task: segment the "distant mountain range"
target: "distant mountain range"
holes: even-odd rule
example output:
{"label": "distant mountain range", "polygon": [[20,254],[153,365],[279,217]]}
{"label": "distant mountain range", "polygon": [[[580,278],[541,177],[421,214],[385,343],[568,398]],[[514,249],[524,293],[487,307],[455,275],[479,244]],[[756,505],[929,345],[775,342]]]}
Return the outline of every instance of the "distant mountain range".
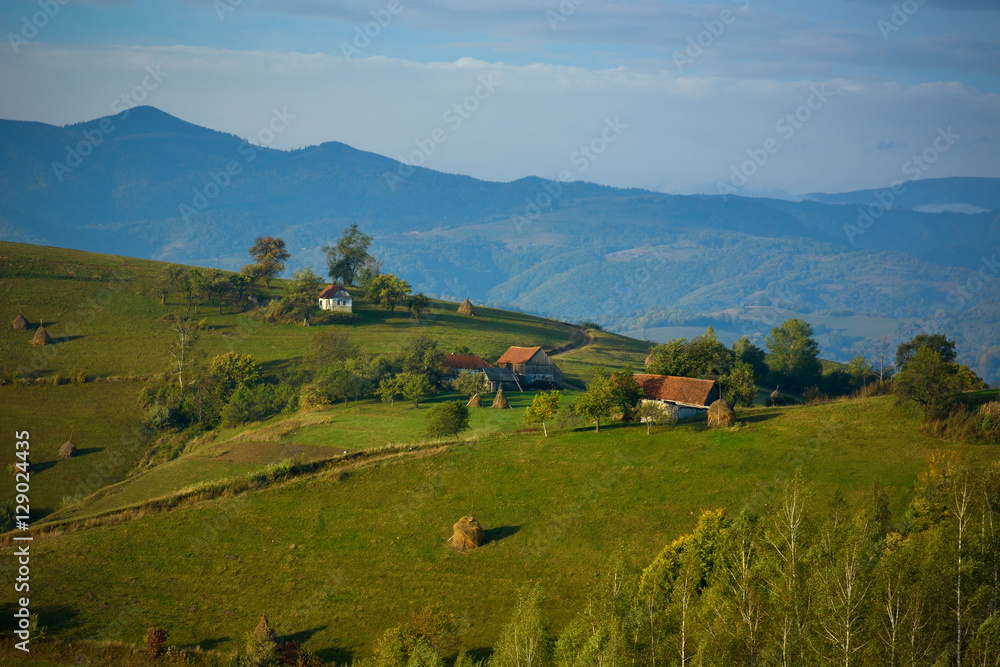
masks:
{"label": "distant mountain range", "polygon": [[796,315],[814,322],[825,356],[846,361],[855,351],[872,351],[876,332],[897,341],[924,326],[958,337],[963,360],[994,381],[1000,381],[1000,213],[1000,179],[954,178],[910,182],[903,189],[808,195],[801,201],[711,196],[676,196],[635,189],[616,189],[583,182],[554,182],[532,177],[503,184],[413,167],[336,142],[290,151],[278,151],[177,119],[152,107],[137,107],[126,113],[65,127],[18,121],[0,121],[0,238],[233,269],[248,261],[246,250],[258,234],[282,235],[294,255],[290,266],[324,267],[320,247],[353,221],[373,236],[386,267],[430,295],[502,306],[564,319],[596,321],[609,328],[667,336],[712,324],[732,337],[743,332],[761,338],[780,317]]}

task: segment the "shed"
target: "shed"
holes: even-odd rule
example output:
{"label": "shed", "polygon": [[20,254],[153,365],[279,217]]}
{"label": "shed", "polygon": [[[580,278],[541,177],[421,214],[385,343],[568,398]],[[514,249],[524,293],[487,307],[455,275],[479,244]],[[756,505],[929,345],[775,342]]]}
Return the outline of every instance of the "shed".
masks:
{"label": "shed", "polygon": [[716,388],[715,380],[648,374],[637,374],[634,376],[645,396],[644,401],[653,401],[663,405],[675,405],[679,419],[701,414],[709,409],[709,401]]}

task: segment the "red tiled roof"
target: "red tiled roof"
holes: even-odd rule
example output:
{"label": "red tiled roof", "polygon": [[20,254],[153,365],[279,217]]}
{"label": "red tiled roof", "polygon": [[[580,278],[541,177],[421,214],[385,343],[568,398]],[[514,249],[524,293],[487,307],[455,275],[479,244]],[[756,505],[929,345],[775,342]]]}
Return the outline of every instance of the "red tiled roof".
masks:
{"label": "red tiled roof", "polygon": [[709,399],[715,386],[715,380],[702,379],[672,376],[645,374],[635,374],[635,379],[645,394],[647,398],[707,407]]}
{"label": "red tiled roof", "polygon": [[485,360],[475,355],[468,355],[452,354],[446,353],[444,356],[444,366],[449,368],[460,369],[477,370],[485,368],[492,368],[492,365]]}
{"label": "red tiled roof", "polygon": [[541,349],[540,345],[532,348],[511,346],[498,360],[496,364],[501,365],[509,363],[512,364],[525,364]]}
{"label": "red tiled roof", "polygon": [[321,292],[318,298],[325,299],[329,299],[334,298],[337,293],[342,290],[346,291],[343,286],[336,284],[327,287]]}

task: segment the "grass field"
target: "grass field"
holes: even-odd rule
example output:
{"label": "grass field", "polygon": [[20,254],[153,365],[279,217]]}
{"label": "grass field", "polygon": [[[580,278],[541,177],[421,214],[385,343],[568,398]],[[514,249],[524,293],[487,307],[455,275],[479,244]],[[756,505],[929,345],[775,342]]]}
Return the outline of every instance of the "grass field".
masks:
{"label": "grass field", "polygon": [[[615,545],[623,543],[636,563],[646,563],[666,542],[692,527],[700,510],[760,501],[798,470],[813,489],[811,512],[824,513],[830,494],[839,487],[853,503],[876,478],[885,485],[898,515],[928,454],[940,448],[954,449],[970,460],[997,458],[996,448],[948,444],[918,434],[916,416],[885,398],[795,408],[742,411],[743,428],[709,432],[700,421],[660,429],[648,438],[642,426],[561,431],[548,438],[533,434],[511,434],[476,440],[436,454],[421,452],[352,469],[350,473],[309,475],[272,488],[110,526],[46,537],[35,545],[39,606],[62,638],[96,637],[118,621],[120,639],[136,643],[147,625],[170,625],[173,643],[227,650],[265,611],[282,633],[303,640],[328,661],[363,652],[380,631],[429,603],[440,602],[461,620],[465,648],[490,646],[522,583],[542,580],[550,594],[549,609],[559,626],[578,608]],[[462,556],[444,546],[453,521],[470,512],[482,521],[493,541],[486,548]],[[119,622],[122,607],[132,610],[127,624]]]}

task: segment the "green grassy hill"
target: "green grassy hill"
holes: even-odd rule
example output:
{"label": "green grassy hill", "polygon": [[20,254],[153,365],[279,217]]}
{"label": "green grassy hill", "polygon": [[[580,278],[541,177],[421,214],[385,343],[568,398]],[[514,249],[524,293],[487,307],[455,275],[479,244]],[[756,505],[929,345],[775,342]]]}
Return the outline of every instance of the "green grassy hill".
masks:
{"label": "green grassy hill", "polygon": [[[184,309],[174,298],[164,309],[148,289],[157,263],[6,243],[0,245],[3,316],[12,321],[19,308],[33,324],[44,317],[55,341],[29,383],[0,385],[0,424],[5,432],[30,429],[33,455],[32,499],[38,536],[32,547],[33,605],[51,634],[64,640],[98,639],[138,644],[149,626],[169,627],[171,644],[231,652],[265,611],[280,635],[300,641],[329,662],[367,653],[374,637],[429,604],[438,603],[457,618],[462,648],[491,647],[523,584],[542,581],[556,630],[585,604],[588,590],[620,544],[634,565],[643,566],[671,540],[693,528],[701,510],[759,503],[797,473],[810,485],[809,511],[821,516],[836,490],[854,505],[875,480],[884,485],[896,517],[912,495],[913,480],[935,450],[954,450],[971,462],[997,460],[997,448],[946,442],[921,434],[916,413],[886,397],[797,407],[740,409],[737,428],[710,431],[698,418],[665,428],[615,424],[596,433],[562,410],[545,438],[521,419],[533,392],[509,394],[512,410],[473,409],[472,428],[455,441],[429,441],[423,427],[429,404],[388,406],[372,399],[276,417],[264,423],[203,434],[183,443],[176,458],[136,471],[153,442],[137,428],[143,416],[136,399],[147,378],[165,371],[170,334],[162,315]],[[560,352],[586,336],[566,323],[480,308],[475,319],[458,317],[455,304],[436,302],[424,322],[369,307],[362,300],[349,326],[366,349],[392,351],[425,334],[446,350],[462,345],[493,359],[511,344],[540,344],[552,351],[569,381],[582,385],[597,365],[641,367],[647,344],[598,331],[587,347]],[[205,357],[230,350],[255,354],[270,370],[295,368],[318,328],[251,323],[242,314],[203,307]],[[459,555],[446,546],[453,522],[471,513],[488,529],[486,547]],[[36,354],[28,333],[2,329],[0,339],[7,381]],[[55,452],[71,436],[83,455],[61,462]],[[79,313],[79,304],[91,297],[102,303],[93,318]],[[264,475],[287,458],[298,463],[289,474]],[[52,377],[73,378],[81,368],[88,382],[53,384]],[[0,547],[4,562],[12,562],[10,545]],[[4,464],[13,461],[12,447],[5,447]],[[567,391],[564,408],[580,394]],[[443,392],[429,402],[454,399]]]}

